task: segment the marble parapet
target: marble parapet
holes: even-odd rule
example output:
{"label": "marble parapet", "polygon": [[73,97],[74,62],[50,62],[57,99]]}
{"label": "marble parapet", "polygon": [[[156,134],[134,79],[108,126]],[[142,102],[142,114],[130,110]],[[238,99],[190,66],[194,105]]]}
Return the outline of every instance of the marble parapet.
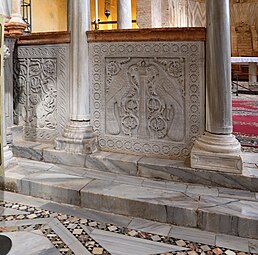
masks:
{"label": "marble parapet", "polygon": [[[89,49],[91,105],[92,116],[91,121],[93,128],[98,134],[99,147],[101,151],[125,153],[136,155],[142,155],[173,159],[182,159],[189,158],[193,143],[205,130],[205,82],[204,40],[194,35],[195,29],[185,29],[168,30],[168,38],[150,39],[152,35],[158,36],[159,32],[166,33],[163,29],[147,30],[140,31],[128,30],[121,32],[103,32],[103,38],[107,34],[116,35],[114,41],[105,40],[93,40],[89,39]],[[171,35],[179,33],[192,35],[181,40],[179,36],[176,40],[169,36],[171,31]],[[127,41],[123,40],[124,33],[128,33]],[[204,34],[204,29],[196,30]],[[89,36],[94,36],[94,33],[88,33]],[[144,42],[138,42],[145,38]]]}

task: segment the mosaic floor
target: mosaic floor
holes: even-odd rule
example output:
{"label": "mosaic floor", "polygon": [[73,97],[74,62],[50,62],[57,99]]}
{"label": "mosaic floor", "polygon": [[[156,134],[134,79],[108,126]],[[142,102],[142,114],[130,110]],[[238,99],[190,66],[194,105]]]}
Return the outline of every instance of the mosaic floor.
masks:
{"label": "mosaic floor", "polygon": [[[212,245],[209,239],[210,232],[196,231],[196,235],[191,237],[185,232],[185,238],[179,238],[173,237],[173,232],[168,224],[157,223],[140,219],[132,219],[119,215],[114,215],[88,210],[86,214],[82,213],[83,209],[72,206],[57,204],[47,201],[7,192],[0,191],[0,234],[10,237],[12,241],[13,245],[8,255],[16,255],[20,254],[33,255],[51,255],[64,254],[68,255],[99,254],[130,255],[173,254],[184,255],[219,255],[223,254],[230,255],[256,254],[241,251],[241,240],[236,239],[232,239],[240,249],[240,250],[235,250],[224,247],[219,247]],[[233,245],[228,242],[229,247]],[[198,239],[203,241],[199,243]]]}

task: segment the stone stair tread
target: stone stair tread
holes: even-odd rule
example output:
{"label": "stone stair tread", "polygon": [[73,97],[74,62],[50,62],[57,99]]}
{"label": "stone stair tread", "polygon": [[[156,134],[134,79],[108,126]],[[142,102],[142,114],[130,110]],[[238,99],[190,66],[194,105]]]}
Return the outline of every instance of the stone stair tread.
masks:
{"label": "stone stair tread", "polygon": [[141,177],[129,176],[124,176],[120,174],[108,173],[85,168],[77,169],[70,167],[71,171],[69,172],[69,167],[65,166],[33,161],[24,159],[17,159],[18,165],[11,168],[6,171],[5,180],[5,188],[19,193],[70,204],[77,205],[87,208],[124,215],[143,218],[182,226],[198,228],[203,230],[250,238],[258,238],[258,198],[256,193],[250,191],[208,186],[158,180],[152,180]]}
{"label": "stone stair tread", "polygon": [[[169,184],[173,181],[191,183],[207,186],[232,188],[255,192],[258,192],[258,160],[257,153],[243,152],[244,169],[242,174],[227,173],[222,171],[210,171],[199,169],[193,169],[189,167],[189,162],[157,158],[145,157],[101,151],[89,155],[77,154],[70,154],[64,151],[58,151],[54,149],[53,145],[48,144],[39,144],[34,142],[26,143],[23,141],[15,141],[13,148],[14,156],[21,157],[43,162],[50,162],[56,164],[52,170],[55,171],[59,164],[67,167],[62,166],[64,173],[70,173],[71,169],[74,175],[84,175],[84,168],[94,169],[101,173],[105,172],[108,178],[115,178],[121,181],[129,176],[131,177],[143,177],[149,179],[144,183],[147,185],[148,180],[153,179],[161,179],[169,181],[165,186],[170,187],[174,190],[174,184]],[[87,172],[86,174],[91,178],[94,174],[98,175],[98,172]],[[156,187],[160,186],[163,190],[165,184],[156,182]],[[205,189],[209,194],[213,191]],[[186,188],[181,185],[182,191]],[[128,179],[133,182],[133,178]],[[98,177],[103,179],[103,176]]]}

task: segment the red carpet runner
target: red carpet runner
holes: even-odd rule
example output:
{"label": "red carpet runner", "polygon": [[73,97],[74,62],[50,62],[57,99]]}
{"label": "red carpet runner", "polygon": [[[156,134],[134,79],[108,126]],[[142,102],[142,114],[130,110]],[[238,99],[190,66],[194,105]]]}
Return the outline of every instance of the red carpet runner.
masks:
{"label": "red carpet runner", "polygon": [[245,146],[258,148],[258,100],[256,96],[257,100],[253,100],[239,99],[234,98],[232,102],[233,110],[233,131],[237,138],[241,142],[242,146]]}

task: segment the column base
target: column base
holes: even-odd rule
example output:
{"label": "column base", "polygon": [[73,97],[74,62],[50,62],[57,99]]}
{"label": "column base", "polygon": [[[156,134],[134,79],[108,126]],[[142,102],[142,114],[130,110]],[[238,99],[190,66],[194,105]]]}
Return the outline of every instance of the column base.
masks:
{"label": "column base", "polygon": [[89,122],[81,121],[71,121],[67,127],[64,130],[62,137],[57,138],[55,141],[56,145],[55,149],[58,150],[63,150],[67,152],[74,153],[86,154],[90,154],[97,150],[97,137],[93,130],[92,126],[90,126]]}
{"label": "column base", "polygon": [[17,164],[16,160],[13,156],[13,154],[11,150],[8,145],[7,145],[3,147],[3,156],[4,164],[4,168],[7,168],[11,166],[9,165],[13,165]]}
{"label": "column base", "polygon": [[212,134],[207,132],[196,140],[192,149],[191,154],[191,167],[196,168],[217,171],[226,172],[230,172],[238,174],[241,174],[243,169],[243,160],[241,154],[241,146],[237,139],[232,134],[228,135],[220,135]]}

